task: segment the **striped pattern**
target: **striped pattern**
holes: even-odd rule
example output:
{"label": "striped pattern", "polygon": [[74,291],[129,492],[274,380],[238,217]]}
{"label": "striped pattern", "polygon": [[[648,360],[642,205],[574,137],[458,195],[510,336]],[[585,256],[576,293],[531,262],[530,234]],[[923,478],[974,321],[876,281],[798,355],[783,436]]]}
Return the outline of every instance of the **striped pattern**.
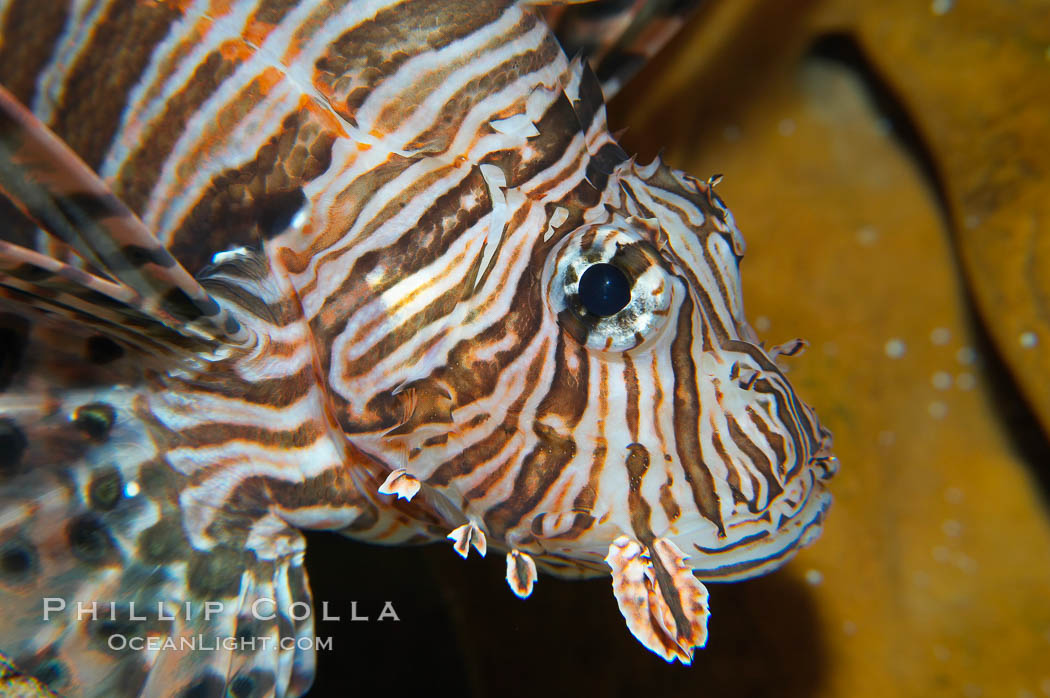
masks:
{"label": "striped pattern", "polygon": [[[829,435],[793,390],[744,318],[738,268],[744,245],[732,217],[712,188],[657,161],[643,167],[629,158],[608,133],[599,82],[580,60],[569,62],[533,8],[515,2],[448,0],[192,0],[181,2],[66,0],[47,4],[0,1],[0,81],[79,154],[191,272],[248,339],[157,372],[139,370],[114,405],[117,422],[134,425],[148,445],[118,454],[121,482],[146,482],[158,468],[168,486],[149,512],[117,524],[120,561],[155,558],[188,588],[200,566],[246,571],[205,591],[308,599],[298,527],[336,529],[362,539],[393,543],[450,537],[461,554],[488,546],[508,552],[508,580],[516,594],[529,595],[538,566],[563,575],[609,574],[631,631],[661,656],[687,661],[706,636],[706,592],[696,579],[736,579],[775,568],[816,536],[830,500],[823,483],[835,470]],[[632,283],[632,303],[612,318],[589,317],[575,294],[579,273],[596,261],[620,266]],[[190,681],[228,682],[264,666],[270,679],[252,684],[294,693],[308,686],[313,660],[297,654],[295,660],[260,660]],[[83,266],[66,245],[20,223],[3,234],[16,251]],[[0,628],[17,663],[42,650],[12,628]],[[103,437],[75,466],[88,474],[117,451]],[[178,551],[158,559],[148,531],[177,531]],[[58,398],[71,415],[87,396]],[[169,600],[207,597],[176,589]]]}

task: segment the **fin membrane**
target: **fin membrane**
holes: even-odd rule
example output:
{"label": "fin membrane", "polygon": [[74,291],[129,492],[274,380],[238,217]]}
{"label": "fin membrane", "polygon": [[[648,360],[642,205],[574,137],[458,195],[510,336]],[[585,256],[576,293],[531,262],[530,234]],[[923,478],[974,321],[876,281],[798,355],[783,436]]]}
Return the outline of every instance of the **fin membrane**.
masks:
{"label": "fin membrane", "polygon": [[183,334],[199,335],[239,345],[247,340],[247,333],[168,252],[133,213],[72,150],[9,93],[0,86],[0,190],[15,206],[47,232],[68,245],[87,262],[133,292],[122,301]]}

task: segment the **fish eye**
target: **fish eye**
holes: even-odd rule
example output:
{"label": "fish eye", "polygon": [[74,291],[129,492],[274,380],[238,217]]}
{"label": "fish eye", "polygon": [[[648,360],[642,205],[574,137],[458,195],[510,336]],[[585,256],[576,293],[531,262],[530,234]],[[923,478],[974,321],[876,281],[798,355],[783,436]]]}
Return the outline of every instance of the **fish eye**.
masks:
{"label": "fish eye", "polygon": [[613,316],[629,304],[631,297],[631,284],[624,272],[614,265],[602,262],[590,265],[579,279],[578,294],[580,301],[589,313],[599,317]]}
{"label": "fish eye", "polygon": [[650,241],[650,233],[633,219],[618,218],[612,224],[584,226],[564,238],[552,251],[545,266],[547,304],[563,330],[579,343],[591,349],[606,352],[621,352],[637,348],[655,338],[669,314],[679,280],[668,271],[666,262]]}

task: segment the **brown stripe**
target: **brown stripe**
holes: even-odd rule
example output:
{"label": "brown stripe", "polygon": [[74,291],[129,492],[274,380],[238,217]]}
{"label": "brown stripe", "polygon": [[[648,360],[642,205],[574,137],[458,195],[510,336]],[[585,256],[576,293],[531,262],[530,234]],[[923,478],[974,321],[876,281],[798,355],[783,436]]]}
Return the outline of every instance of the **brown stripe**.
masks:
{"label": "brown stripe", "polygon": [[[726,417],[731,437],[738,447],[752,462],[767,483],[767,497],[765,502],[757,501],[756,503],[759,508],[763,508],[784,490],[781,486],[775,474],[771,463],[763,451],[749,439],[733,415],[727,413]],[[759,491],[756,489],[756,500]]]}
{"label": "brown stripe", "polygon": [[25,105],[30,105],[35,97],[41,73],[57,48],[56,43],[68,19],[68,0],[28,1],[14,0],[3,9],[3,24],[0,28],[0,83]]}
{"label": "brown stripe", "polygon": [[640,394],[637,373],[630,355],[625,353],[622,357],[624,366],[623,375],[626,393],[626,419],[631,441],[638,441]]}
{"label": "brown stripe", "polygon": [[97,170],[113,138],[129,95],[148,63],[154,49],[166,36],[172,23],[178,18],[179,10],[170,3],[144,3],[137,0],[114,0],[92,30],[64,81],[52,129],[71,146],[92,169]]}
{"label": "brown stripe", "polygon": [[246,441],[282,449],[302,448],[313,443],[325,433],[323,426],[317,421],[309,421],[292,430],[271,430],[260,426],[218,422],[211,422],[184,429],[179,432],[185,443],[195,448],[222,444],[234,441]]}
{"label": "brown stripe", "polygon": [[[321,310],[310,321],[312,331],[318,342],[323,371],[330,369],[332,343],[344,332],[350,317],[362,307],[397,283],[440,258],[458,238],[492,209],[487,187],[478,168],[472,168],[461,181],[437,199],[412,227],[399,239],[387,247],[370,251],[357,257],[341,286],[327,297]],[[389,202],[383,209],[359,234],[360,239],[365,239],[377,228],[399,212],[441,176],[447,176],[448,170],[443,168],[438,173],[429,173],[414,182],[412,186]],[[332,264],[349,251],[352,246],[323,258],[321,263]],[[370,273],[381,265],[384,272],[377,281],[369,281]],[[307,295],[317,289],[313,282],[300,289],[300,295]],[[476,203],[473,207],[463,208],[463,197],[473,197]]]}
{"label": "brown stripe", "polygon": [[[571,104],[566,96],[561,92],[535,125],[539,133],[529,139],[529,148],[536,153],[526,160],[521,148],[493,152],[486,155],[481,162],[498,165],[506,175],[508,188],[521,186],[564,156],[572,141],[580,131]],[[555,181],[542,183],[531,195],[538,199],[574,171],[579,161],[577,157],[575,163],[556,176]]]}
{"label": "brown stripe", "polygon": [[484,518],[487,528],[498,539],[504,539],[506,531],[514,526],[541,501],[575,455],[576,447],[572,439],[556,433],[554,429],[542,424],[535,424],[534,429],[539,441],[533,450],[526,455],[518,470],[512,491],[506,500],[492,507],[485,513]]}
{"label": "brown stripe", "polygon": [[681,510],[672,492],[673,482],[673,476],[668,468],[666,481],[660,486],[660,496],[659,501],[668,519],[672,523],[679,518],[681,514]]}
{"label": "brown stripe", "polygon": [[428,484],[439,486],[446,486],[456,479],[470,474],[493,460],[520,429],[519,420],[525,403],[534,391],[541,374],[548,343],[544,342],[528,368],[520,394],[509,407],[505,418],[487,437],[465,449],[455,457],[438,466],[427,480]]}
{"label": "brown stripe", "polygon": [[[460,53],[455,57],[447,56],[441,61],[432,61],[425,75],[407,89],[411,94],[411,99],[395,98],[384,104],[376,120],[376,128],[382,132],[393,132],[410,117],[434,91],[446,84],[451,74],[476,60],[480,56],[505,46],[510,42],[516,40],[536,26],[538,19],[530,13],[524,13],[515,26],[488,40],[485,44]],[[527,93],[519,98],[520,113],[524,112]],[[504,118],[515,112],[509,109],[507,114],[493,115],[493,119]]]}
{"label": "brown stripe", "polygon": [[608,395],[606,390],[608,369],[605,362],[599,360],[599,385],[597,415],[598,428],[602,430],[595,438],[594,451],[589,471],[587,483],[581,490],[574,501],[574,508],[589,512],[593,512],[597,499],[598,489],[600,477],[605,466],[608,453],[607,441],[604,435],[604,429],[605,421],[608,415]]}
{"label": "brown stripe", "polygon": [[328,46],[328,50],[315,63],[314,84],[338,113],[352,123],[357,109],[374,89],[409,59],[421,53],[437,49],[474,32],[499,18],[510,2],[477,2],[473,0],[410,0],[385,9],[343,34]]}
{"label": "brown stripe", "polygon": [[640,540],[646,545],[651,545],[654,537],[650,526],[651,508],[641,492],[642,480],[650,465],[650,454],[645,447],[637,443],[633,443],[628,446],[628,453],[625,464],[628,477],[628,507],[633,530]]}
{"label": "brown stripe", "polygon": [[[283,231],[296,213],[306,202],[302,186],[325,172],[331,163],[331,155],[336,136],[307,109],[300,109],[286,116],[277,130],[260,148],[253,159],[241,166],[215,175],[192,210],[172,234],[170,247],[189,270],[195,271],[207,264],[215,251],[241,245],[253,245]],[[218,120],[232,128],[261,97],[257,92],[258,84],[267,80],[260,78],[247,86],[219,113]]]}
{"label": "brown stripe", "polygon": [[[302,273],[313,259],[336,244],[345,242],[347,233],[357,221],[361,211],[382,188],[418,161],[391,152],[386,160],[367,172],[358,176],[343,190],[339,192],[329,212],[329,222],[325,229],[319,231],[306,248],[298,252],[282,248],[282,260],[287,269],[294,274]],[[386,211],[381,211],[357,238],[365,241],[379,223],[387,221]],[[323,259],[319,262],[333,261],[353,249],[353,242],[349,247],[341,249],[329,259]],[[310,283],[301,290],[301,294],[309,294],[314,286]],[[436,181],[437,177],[432,175],[428,181]],[[444,169],[439,174],[448,174]],[[410,191],[415,192],[415,184]]]}
{"label": "brown stripe", "polygon": [[228,398],[242,400],[249,403],[277,407],[286,407],[303,397],[315,383],[315,377],[312,366],[305,366],[294,374],[285,377],[249,382],[245,381],[229,367],[228,362],[220,368],[213,368],[210,372],[199,375],[192,379],[174,377],[166,378],[171,389],[183,391],[188,394],[199,392],[223,395]]}
{"label": "brown stripe", "polygon": [[[567,342],[564,333],[559,333],[554,358],[555,366],[550,388],[537,409],[537,419],[542,422],[549,415],[559,415],[570,429],[577,425],[586,409],[589,377],[589,364],[587,350],[575,342]],[[573,369],[569,367],[568,356],[572,355],[577,366]]]}
{"label": "brown stripe", "polygon": [[670,455],[666,452],[668,447],[665,437],[662,431],[661,418],[664,412],[663,403],[664,397],[662,385],[663,380],[659,368],[660,352],[653,351],[651,357],[651,373],[652,385],[654,392],[653,400],[651,404],[652,412],[652,420],[657,440],[663,452],[666,460],[671,460]]}
{"label": "brown stripe", "polygon": [[[341,374],[348,377],[366,375],[373,371],[377,362],[381,361],[412,339],[420,330],[452,313],[462,299],[473,289],[472,280],[468,274],[458,283],[433,300],[420,311],[404,321],[394,330],[389,332],[378,342],[370,346],[367,352],[360,357],[344,364],[340,369]],[[450,266],[458,263],[463,256],[462,254],[449,262]],[[426,293],[428,283],[420,288],[420,293]],[[399,302],[406,303],[413,299],[411,295]],[[426,347],[420,347],[420,355],[426,355]],[[434,338],[431,343],[440,339]]]}
{"label": "brown stripe", "polygon": [[764,420],[750,404],[746,409],[746,411],[755,427],[762,433],[773,452],[777,458],[777,469],[780,477],[786,479],[787,475],[786,470],[786,461],[787,457],[784,438],[778,433],[771,430]]}
{"label": "brown stripe", "polygon": [[164,96],[165,101],[164,108],[157,120],[145,130],[140,141],[117,173],[114,187],[128,206],[141,215],[144,211],[150,195],[162,172],[164,163],[179,139],[185,135],[187,122],[243,61],[239,59],[226,58],[221,50],[217,49],[204,58],[188,81],[176,93]]}
{"label": "brown stripe", "polygon": [[[445,102],[435,119],[433,125],[405,146],[408,150],[426,152],[444,152],[450,147],[471,110],[484,99],[504,89],[524,75],[536,71],[553,62],[562,54],[553,36],[547,35],[539,49],[515,56],[468,82]],[[390,124],[388,128],[395,128],[396,124]],[[563,148],[558,155],[565,153]]]}
{"label": "brown stripe", "polygon": [[700,514],[715,524],[721,536],[726,535],[713,478],[707,467],[701,460],[701,450],[698,433],[700,409],[698,398],[699,385],[692,353],[693,338],[692,325],[693,304],[690,297],[686,296],[680,309],[675,336],[671,348],[671,357],[674,374],[673,415],[677,455],[692,490],[694,501]]}
{"label": "brown stripe", "polygon": [[[734,503],[742,503],[748,505],[749,511],[758,512],[754,499],[747,496],[743,489],[739,469],[729,455],[714,424],[712,422],[712,443],[718,457],[724,463],[727,470],[726,481],[731,491]],[[752,487],[752,491],[757,494],[757,483],[748,474]]]}

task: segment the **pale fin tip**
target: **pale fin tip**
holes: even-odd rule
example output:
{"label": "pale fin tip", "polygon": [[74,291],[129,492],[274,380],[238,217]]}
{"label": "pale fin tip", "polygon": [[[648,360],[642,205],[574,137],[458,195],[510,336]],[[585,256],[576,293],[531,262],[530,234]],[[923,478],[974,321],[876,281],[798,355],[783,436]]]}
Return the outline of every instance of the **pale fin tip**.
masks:
{"label": "pale fin tip", "polygon": [[378,489],[379,493],[385,495],[395,495],[399,498],[409,501],[419,492],[421,485],[420,481],[415,477],[407,472],[406,468],[397,468],[390,473],[382,484]]}
{"label": "pale fin tip", "polygon": [[[619,536],[610,546],[605,560],[612,570],[613,592],[630,632],[647,648],[669,662],[677,660],[687,665],[691,663],[694,649],[705,645],[707,640],[708,592],[685,562],[686,556],[667,538],[655,538],[651,550],[627,536]],[[671,588],[665,590],[658,580],[656,565],[662,567],[671,581]]]}
{"label": "pale fin tip", "polygon": [[506,578],[509,585],[514,594],[522,599],[528,598],[531,594],[538,577],[535,561],[529,555],[518,550],[514,549],[507,554],[507,571]]}

